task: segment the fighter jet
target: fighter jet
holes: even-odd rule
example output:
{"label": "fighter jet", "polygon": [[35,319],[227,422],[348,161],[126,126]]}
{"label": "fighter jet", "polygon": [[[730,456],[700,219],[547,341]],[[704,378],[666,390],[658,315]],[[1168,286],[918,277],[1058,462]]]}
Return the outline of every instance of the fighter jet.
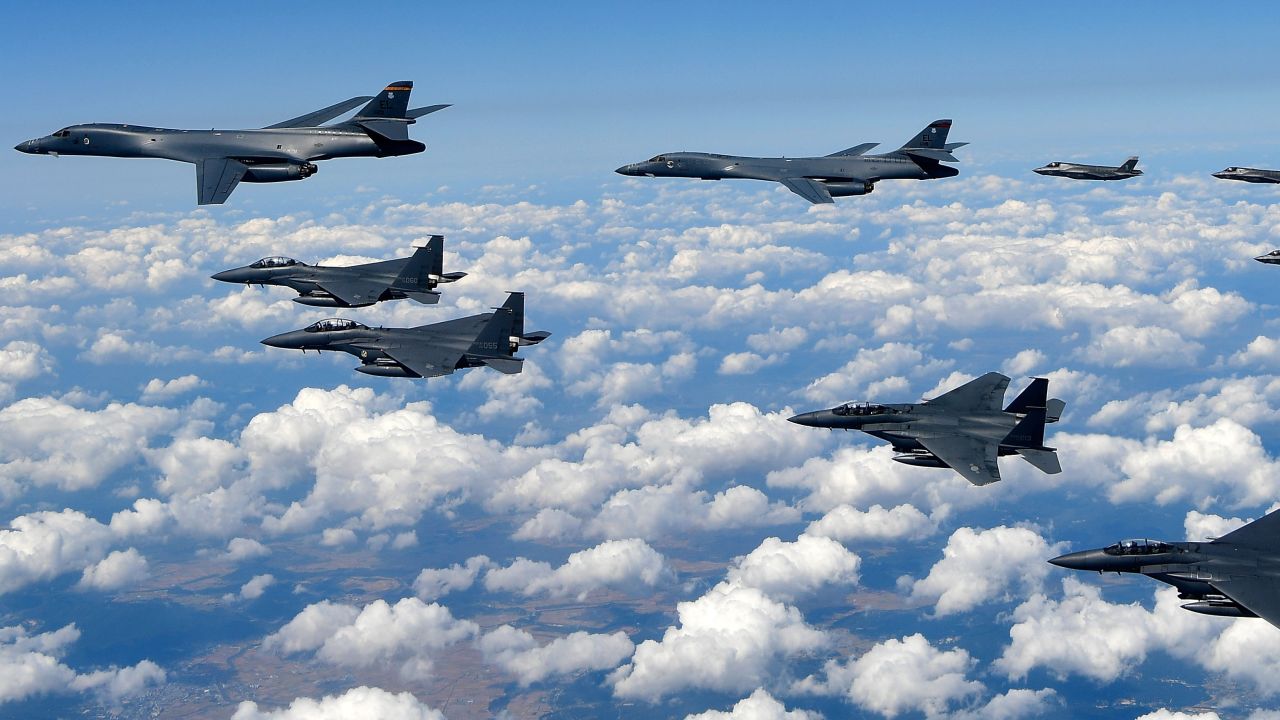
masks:
{"label": "fighter jet", "polygon": [[1044,166],[1034,170],[1035,173],[1048,176],[1057,176],[1075,179],[1098,180],[1122,180],[1142,175],[1143,171],[1135,169],[1139,158],[1134,156],[1129,158],[1121,165],[1116,167],[1060,162],[1051,162]]}
{"label": "fighter jet", "polygon": [[382,301],[410,298],[424,304],[437,304],[441,294],[434,289],[440,284],[454,282],[466,276],[464,272],[443,273],[443,235],[432,235],[425,246],[417,248],[411,257],[351,266],[335,266],[309,265],[287,257],[277,256],[263,258],[247,266],[217,273],[211,276],[214,280],[233,283],[286,286],[300,293],[293,301],[305,305],[323,307],[363,307]]}
{"label": "fighter jet", "polygon": [[936,398],[917,404],[847,403],[831,409],[804,413],[788,418],[791,422],[806,426],[862,431],[892,443],[896,461],[913,466],[951,468],[975,485],[984,485],[1001,480],[997,457],[1018,454],[1046,474],[1062,472],[1055,448],[1043,446],[1045,422],[1057,422],[1066,405],[1059,399],[1047,399],[1047,378],[1037,378],[1005,408],[1001,408],[1010,377],[992,371]]}
{"label": "fighter jet", "polygon": [[493,312],[410,328],[372,328],[348,319],[332,318],[319,321],[303,329],[273,336],[261,341],[265,345],[284,349],[343,351],[358,357],[362,364],[354,369],[364,374],[389,377],[428,378],[451,374],[458,369],[487,366],[506,374],[521,373],[523,358],[513,356],[521,346],[535,345],[551,335],[545,331],[524,333],[524,293],[511,292],[504,305]]}
{"label": "fighter jet", "polygon": [[1193,601],[1180,607],[1193,612],[1228,617],[1260,617],[1275,626],[1280,626],[1280,511],[1269,514],[1219,538],[1208,542],[1165,542],[1149,540],[1125,540],[1104,548],[1070,553],[1048,560],[1052,564],[1069,569],[1108,572],[1140,573],[1176,587],[1180,599]]}
{"label": "fighter jet", "polygon": [[[375,97],[360,96],[260,129],[230,130],[181,130],[117,124],[88,124],[68,126],[50,135],[18,144],[14,149],[27,154],[80,155],[134,158],[160,158],[196,164],[198,204],[223,204],[240,181],[261,183],[302,180],[318,171],[314,161],[343,157],[381,157],[407,155],[425,151],[426,145],[408,138],[408,126],[423,116],[450,106],[441,104],[408,110],[412,82],[403,81],[390,84]],[[348,121],[323,125],[363,104],[363,108]]]}
{"label": "fighter jet", "polygon": [[626,176],[675,177],[699,178],[704,180],[749,179],[776,181],[812,203],[833,203],[833,197],[864,195],[873,192],[875,182],[884,179],[935,179],[959,175],[958,170],[941,162],[958,162],[952,151],[969,143],[945,143],[952,124],[951,119],[941,119],[932,123],[896,151],[874,155],[865,154],[880,143],[865,143],[822,157],[788,158],[764,158],[688,152],[666,153],[645,161],[622,166],[615,171]]}
{"label": "fighter jet", "polygon": [[1270,252],[1256,257],[1254,259],[1259,262],[1266,264],[1280,264],[1280,250],[1274,250]]}
{"label": "fighter jet", "polygon": [[1280,183],[1280,170],[1272,170],[1238,167],[1233,166],[1213,174],[1214,177],[1221,179],[1242,181],[1252,183]]}

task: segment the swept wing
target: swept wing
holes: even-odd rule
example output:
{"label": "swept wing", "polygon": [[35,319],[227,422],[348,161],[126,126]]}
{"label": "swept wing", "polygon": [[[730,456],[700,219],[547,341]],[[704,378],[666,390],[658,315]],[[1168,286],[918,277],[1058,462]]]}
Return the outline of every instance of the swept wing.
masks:
{"label": "swept wing", "polygon": [[352,110],[372,100],[372,96],[358,96],[312,112],[268,126],[264,129],[274,129],[308,127],[316,127],[336,117]]}
{"label": "swept wing", "polygon": [[791,191],[799,195],[814,204],[833,203],[834,201],[828,189],[821,182],[808,178],[795,177],[793,178],[784,178],[778,181]]}
{"label": "swept wing", "polygon": [[928,405],[955,409],[998,412],[1002,410],[1004,393],[1010,381],[1009,377],[999,373],[991,372],[933,399],[926,401]]}
{"label": "swept wing", "polygon": [[915,439],[940,460],[975,485],[984,485],[996,482],[1001,479],[997,460],[998,452],[997,444],[966,436],[937,436],[933,437],[919,437]]}
{"label": "swept wing", "polygon": [[196,163],[197,173],[198,205],[223,204],[246,173],[248,167],[239,161],[227,158],[207,158]]}

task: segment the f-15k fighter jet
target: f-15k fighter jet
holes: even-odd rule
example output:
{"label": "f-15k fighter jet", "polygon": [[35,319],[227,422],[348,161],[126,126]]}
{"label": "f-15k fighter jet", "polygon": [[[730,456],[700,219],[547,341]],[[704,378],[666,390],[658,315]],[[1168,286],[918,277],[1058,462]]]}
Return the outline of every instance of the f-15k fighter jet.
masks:
{"label": "f-15k fighter jet", "polygon": [[894,451],[899,453],[894,460],[908,465],[951,468],[975,485],[984,485],[1001,480],[997,459],[1000,455],[1019,455],[1046,474],[1062,472],[1055,448],[1043,446],[1045,422],[1056,422],[1065,408],[1063,400],[1047,398],[1048,379],[1037,378],[1011,403],[1002,409],[1004,394],[1011,378],[994,371],[933,399],[914,404],[847,403],[831,409],[804,413],[789,418],[791,422],[806,426],[862,431],[892,443]]}
{"label": "f-15k fighter jet", "polygon": [[520,347],[539,343],[551,335],[545,331],[524,333],[524,293],[511,292],[504,305],[493,312],[410,328],[372,328],[348,319],[334,318],[319,321],[306,328],[273,336],[261,341],[265,345],[285,349],[341,351],[358,357],[362,364],[354,369],[364,374],[389,377],[427,378],[448,375],[459,369],[487,366],[506,374],[521,373],[523,358],[513,356]]}
{"label": "f-15k fighter jet", "polygon": [[1197,613],[1231,617],[1259,617],[1280,628],[1280,512],[1276,511],[1210,542],[1165,542],[1143,539],[1122,541],[1101,549],[1073,552],[1049,560],[1053,565],[1076,570],[1139,573],[1174,586],[1178,589],[1180,599],[1192,601],[1180,607]]}
{"label": "f-15k fighter jet", "polygon": [[896,151],[873,155],[865,154],[880,143],[864,143],[823,157],[767,158],[688,152],[665,153],[645,161],[622,166],[615,171],[621,175],[635,176],[699,178],[704,180],[749,179],[776,181],[812,203],[833,203],[833,197],[863,195],[873,192],[875,182],[885,179],[932,179],[956,176],[960,172],[942,162],[958,162],[952,151],[969,143],[946,143],[952,122],[949,118],[933,122]]}
{"label": "f-15k fighter jet", "polygon": [[[342,157],[381,157],[407,155],[425,151],[426,145],[408,138],[408,126],[423,116],[450,106],[442,104],[413,109],[407,108],[413,82],[403,81],[390,84],[379,95],[354,97],[328,107],[260,129],[228,130],[181,130],[132,125],[94,123],[69,126],[50,135],[18,144],[14,149],[27,154],[99,156],[133,158],[159,158],[193,163],[196,167],[199,205],[224,203],[240,181],[261,183],[302,180],[317,172],[316,161]],[[322,124],[363,105],[362,109],[348,121],[327,125]]]}
{"label": "f-15k fighter jet", "polygon": [[1143,171],[1135,169],[1139,158],[1135,156],[1129,158],[1120,166],[1106,166],[1082,164],[1055,161],[1034,170],[1039,175],[1065,177],[1073,179],[1100,180],[1122,180],[1142,175]]}
{"label": "f-15k fighter jet", "polygon": [[211,276],[213,280],[235,283],[286,286],[300,293],[293,301],[306,305],[322,307],[363,307],[382,301],[409,298],[425,304],[437,304],[441,294],[435,289],[439,284],[454,282],[466,276],[464,272],[443,273],[443,235],[432,235],[425,246],[417,248],[411,257],[351,266],[335,266],[309,265],[287,257],[275,256],[261,259],[248,266],[224,271]]}

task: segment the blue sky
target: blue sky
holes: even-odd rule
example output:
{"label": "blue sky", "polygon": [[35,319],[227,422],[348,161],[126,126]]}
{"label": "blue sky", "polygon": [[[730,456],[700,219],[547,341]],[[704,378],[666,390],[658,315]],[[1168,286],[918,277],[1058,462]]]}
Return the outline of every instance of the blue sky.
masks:
{"label": "blue sky", "polygon": [[[1269,510],[1280,492],[1280,335],[1272,292],[1275,270],[1250,258],[1279,244],[1273,189],[1210,178],[1225,165],[1280,166],[1265,119],[1278,115],[1267,78],[1275,5],[1140,4],[1068,9],[1031,4],[877,6],[678,3],[432,6],[270,5],[10,8],[0,40],[12,101],[0,124],[12,144],[79,121],[127,122],[182,127],[261,126],[408,78],[417,104],[456,103],[412,128],[430,149],[405,159],[328,161],[307,182],[241,186],[225,206],[195,208],[193,168],[176,163],[0,154],[0,515],[0,664],[34,670],[0,695],[0,716],[38,717],[109,708],[125,717],[304,718],[361,706],[385,717],[524,717],[574,712],[631,717],[1125,717],[1263,720],[1280,695],[1280,632],[1261,622],[1193,616],[1151,581],[1067,575],[1044,559],[1128,536],[1209,537]],[[901,403],[932,396],[993,369],[1014,377],[1047,376],[1069,412],[1049,433],[1065,472],[1049,477],[1014,458],[1002,460],[1004,482],[977,489],[950,472],[897,465],[886,447],[854,433],[824,433],[785,422],[792,413],[861,398]],[[354,374],[354,358],[264,349],[257,340],[335,314],[400,327],[485,311],[510,288],[528,292],[528,328],[552,331],[516,377],[476,369],[424,383]],[[826,153],[868,140],[894,147],[935,117],[954,117],[961,176],[933,182],[883,181],[873,194],[816,207],[772,184],[620,178],[613,167],[671,149],[791,155]],[[399,257],[428,233],[446,234],[447,269],[469,272],[432,308],[401,301],[347,312],[300,307],[286,291],[215,284],[208,275],[274,253],[339,264]],[[1122,183],[1078,183],[1030,173],[1052,158],[1115,162],[1139,153],[1146,176]]]}

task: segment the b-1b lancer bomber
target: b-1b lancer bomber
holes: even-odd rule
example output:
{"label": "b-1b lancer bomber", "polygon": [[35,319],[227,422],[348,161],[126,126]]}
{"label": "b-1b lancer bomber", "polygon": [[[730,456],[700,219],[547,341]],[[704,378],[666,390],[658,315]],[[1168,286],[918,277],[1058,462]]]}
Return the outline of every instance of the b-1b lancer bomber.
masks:
{"label": "b-1b lancer bomber", "polygon": [[1045,422],[1056,422],[1065,408],[1063,400],[1047,398],[1048,379],[1037,378],[1006,407],[1002,407],[1004,395],[1011,378],[993,371],[936,398],[915,404],[847,403],[831,409],[804,413],[789,418],[791,422],[807,426],[861,431],[891,442],[897,455],[893,459],[904,464],[927,467],[951,468],[975,485],[985,485],[1001,480],[997,459],[1001,456],[1019,455],[1045,473],[1054,474],[1062,471],[1055,449],[1044,446]]}
{"label": "b-1b lancer bomber", "polygon": [[511,292],[504,305],[493,312],[410,328],[372,328],[348,319],[334,318],[319,321],[303,329],[276,335],[261,341],[264,345],[287,349],[346,352],[359,358],[362,364],[354,369],[364,374],[389,377],[428,378],[451,374],[459,369],[488,366],[505,374],[521,373],[523,358],[513,356],[521,346],[535,345],[551,335],[545,331],[524,333],[524,293]]}
{"label": "b-1b lancer bomber", "polygon": [[335,266],[309,265],[287,257],[278,256],[263,258],[247,266],[216,273],[211,279],[233,283],[286,286],[300,293],[293,301],[305,305],[323,307],[363,307],[382,301],[410,298],[424,304],[437,304],[441,294],[435,289],[439,284],[454,282],[466,276],[464,272],[443,273],[443,236],[432,235],[425,246],[417,248],[411,257],[351,266]]}
{"label": "b-1b lancer bomber", "polygon": [[[95,123],[69,126],[50,135],[18,144],[14,149],[28,154],[71,155],[135,158],[159,158],[196,164],[199,205],[224,203],[240,181],[264,183],[307,179],[318,170],[315,161],[344,157],[382,157],[406,155],[425,151],[425,144],[408,138],[408,126],[423,116],[450,106],[440,104],[409,110],[408,103],[413,83],[405,81],[390,84],[375,97],[359,96],[264,128],[237,130],[180,130],[131,125]],[[329,125],[323,124],[362,105],[362,109],[349,120]]]}
{"label": "b-1b lancer bomber", "polygon": [[1238,167],[1233,166],[1213,174],[1215,178],[1253,183],[1280,183],[1280,170],[1272,170]]}
{"label": "b-1b lancer bomber", "polygon": [[1135,156],[1129,158],[1119,166],[1106,166],[1060,162],[1054,161],[1033,171],[1039,175],[1065,177],[1073,179],[1100,180],[1122,180],[1142,175],[1143,171],[1135,169],[1139,158]]}
{"label": "b-1b lancer bomber", "polygon": [[1139,573],[1176,587],[1180,599],[1192,601],[1180,607],[1193,612],[1228,617],[1259,617],[1280,628],[1280,511],[1276,511],[1210,542],[1166,542],[1147,540],[1125,540],[1101,549],[1074,552],[1048,560],[1052,564],[1066,568],[1085,571]]}
{"label": "b-1b lancer bomber", "polygon": [[941,119],[932,123],[896,151],[873,155],[865,154],[880,143],[864,143],[823,157],[767,158],[688,152],[665,153],[645,161],[622,166],[615,171],[626,176],[681,177],[709,180],[748,179],[775,181],[812,203],[833,203],[833,197],[864,195],[873,192],[875,182],[886,179],[934,179],[956,176],[960,171],[942,162],[958,162],[952,151],[969,143],[946,143],[952,123],[951,119]]}

